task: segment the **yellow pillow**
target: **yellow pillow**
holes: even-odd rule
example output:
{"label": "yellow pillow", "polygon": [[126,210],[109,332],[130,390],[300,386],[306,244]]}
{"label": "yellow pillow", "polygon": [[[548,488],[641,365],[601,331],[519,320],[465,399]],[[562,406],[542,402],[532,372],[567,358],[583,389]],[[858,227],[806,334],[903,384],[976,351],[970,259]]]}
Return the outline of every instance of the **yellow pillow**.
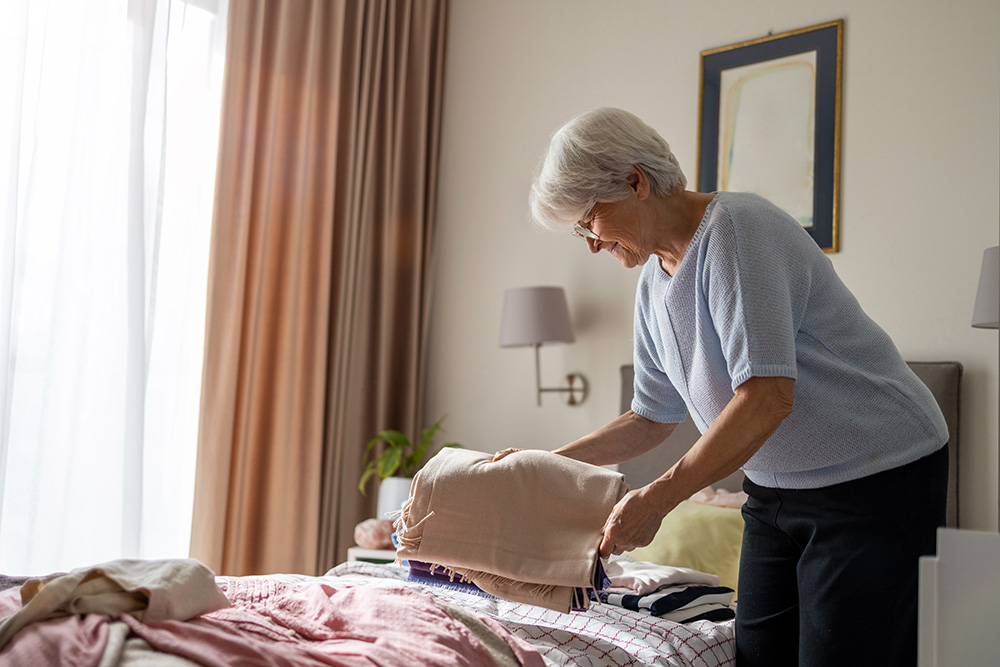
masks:
{"label": "yellow pillow", "polygon": [[684,567],[720,576],[720,585],[737,590],[739,564],[743,527],[743,521],[740,509],[702,504],[686,500],[682,502],[662,520],[660,529],[650,544],[626,553],[634,559],[678,567]]}

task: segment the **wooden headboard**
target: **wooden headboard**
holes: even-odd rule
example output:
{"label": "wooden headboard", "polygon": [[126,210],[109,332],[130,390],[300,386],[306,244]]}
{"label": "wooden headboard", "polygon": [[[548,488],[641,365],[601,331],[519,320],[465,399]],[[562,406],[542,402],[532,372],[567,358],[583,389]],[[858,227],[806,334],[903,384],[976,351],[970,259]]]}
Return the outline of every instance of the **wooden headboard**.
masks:
{"label": "wooden headboard", "polygon": [[[963,368],[959,362],[907,362],[916,375],[928,386],[942,410],[949,430],[949,478],[947,523],[948,527],[958,527],[959,511],[958,490],[959,486],[958,471],[959,441],[960,387]],[[700,435],[690,417],[677,427],[673,435],[662,444],[649,452],[617,466],[633,489],[642,486],[659,476],[685,453]],[[623,413],[631,409],[634,373],[632,365],[621,366],[621,386],[620,409]],[[716,487],[738,492],[742,487],[743,473],[738,471],[717,484]]]}

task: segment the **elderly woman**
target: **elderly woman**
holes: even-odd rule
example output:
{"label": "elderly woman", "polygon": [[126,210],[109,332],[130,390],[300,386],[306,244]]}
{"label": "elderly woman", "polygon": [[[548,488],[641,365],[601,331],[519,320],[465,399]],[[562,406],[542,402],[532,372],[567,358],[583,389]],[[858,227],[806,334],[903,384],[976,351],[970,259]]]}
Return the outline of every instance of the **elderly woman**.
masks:
{"label": "elderly woman", "polygon": [[933,396],[907,366],[887,334],[867,316],[820,249],[798,222],[767,200],[749,193],[693,193],[664,139],[633,114],[608,107],[579,115],[554,135],[530,197],[536,221],[582,237],[592,253],[608,252],[626,268],[641,267],[635,303],[634,336],[635,388],[631,410],[595,432],[556,450],[566,456],[600,465],[626,461],[660,444],[689,413],[703,435],[676,464],[648,485],[631,491],[614,509],[603,530],[601,555],[618,554],[650,543],[666,514],[694,493],[742,467],[745,477],[744,531],[736,628],[738,664],[769,665],[856,663],[883,665],[916,664],[918,557],[935,551],[936,527],[944,524],[947,480],[947,427]]}

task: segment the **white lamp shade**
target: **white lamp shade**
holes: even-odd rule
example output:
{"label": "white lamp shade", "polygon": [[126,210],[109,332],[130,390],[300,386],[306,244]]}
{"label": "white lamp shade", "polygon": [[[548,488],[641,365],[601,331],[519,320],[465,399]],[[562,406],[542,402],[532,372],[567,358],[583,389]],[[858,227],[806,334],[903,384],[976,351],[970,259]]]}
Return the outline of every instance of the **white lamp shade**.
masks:
{"label": "white lamp shade", "polygon": [[971,326],[979,328],[998,328],[998,312],[1000,301],[1000,246],[995,246],[984,250],[981,272]]}
{"label": "white lamp shade", "polygon": [[562,287],[526,287],[507,290],[504,294],[499,345],[503,347],[531,345],[552,342],[565,342],[570,343],[574,340],[565,293]]}

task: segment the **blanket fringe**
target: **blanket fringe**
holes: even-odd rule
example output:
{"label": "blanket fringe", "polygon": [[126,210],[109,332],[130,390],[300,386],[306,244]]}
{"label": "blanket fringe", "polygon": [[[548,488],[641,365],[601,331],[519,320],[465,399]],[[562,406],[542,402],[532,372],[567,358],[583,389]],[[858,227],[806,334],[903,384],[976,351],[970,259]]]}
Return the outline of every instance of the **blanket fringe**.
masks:
{"label": "blanket fringe", "polygon": [[464,570],[463,575],[478,586],[489,592],[502,597],[506,597],[503,593],[517,592],[533,599],[545,599],[558,587],[551,584],[544,584],[518,581],[499,575],[487,572]]}
{"label": "blanket fringe", "polygon": [[430,574],[433,575],[437,569],[441,569],[442,573],[448,576],[450,582],[454,583],[456,579],[458,579],[458,583],[465,584],[473,583],[471,579],[467,577],[464,573],[458,571],[450,566],[431,563],[429,567]]}
{"label": "blanket fringe", "polygon": [[397,544],[397,551],[415,552],[419,549],[426,521],[435,515],[432,511],[415,523],[410,526],[413,500],[412,495],[403,505],[401,509],[391,515],[394,519],[393,526],[396,532]]}

